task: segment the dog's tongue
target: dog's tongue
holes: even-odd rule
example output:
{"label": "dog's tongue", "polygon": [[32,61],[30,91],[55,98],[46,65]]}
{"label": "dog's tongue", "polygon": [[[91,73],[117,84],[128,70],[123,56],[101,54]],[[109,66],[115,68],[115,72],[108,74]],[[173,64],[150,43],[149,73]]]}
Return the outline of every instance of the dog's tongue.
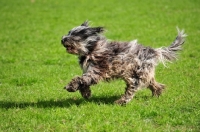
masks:
{"label": "dog's tongue", "polygon": [[72,48],[71,47],[67,47],[67,50],[71,50]]}

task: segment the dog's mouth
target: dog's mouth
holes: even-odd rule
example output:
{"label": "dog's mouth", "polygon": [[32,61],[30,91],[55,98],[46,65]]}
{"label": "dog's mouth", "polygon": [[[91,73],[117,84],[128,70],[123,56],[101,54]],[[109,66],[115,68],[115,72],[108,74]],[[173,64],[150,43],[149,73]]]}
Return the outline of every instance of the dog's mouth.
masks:
{"label": "dog's mouth", "polygon": [[66,51],[70,53],[73,53],[73,48],[71,47],[66,47]]}
{"label": "dog's mouth", "polygon": [[73,41],[68,37],[62,37],[61,42],[64,47],[65,47],[67,52],[71,54],[78,54],[78,52],[73,44]]}
{"label": "dog's mouth", "polygon": [[64,45],[63,43],[63,45],[66,49],[67,52],[71,54],[78,54],[78,52],[75,47],[67,45]]}

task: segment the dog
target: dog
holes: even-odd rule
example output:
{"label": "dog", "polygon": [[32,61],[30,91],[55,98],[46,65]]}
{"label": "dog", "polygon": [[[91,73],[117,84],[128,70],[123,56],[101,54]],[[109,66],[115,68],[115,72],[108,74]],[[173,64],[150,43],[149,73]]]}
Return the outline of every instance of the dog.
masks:
{"label": "dog", "polygon": [[131,101],[137,91],[143,87],[148,87],[151,91],[153,96],[159,97],[166,85],[156,82],[155,77],[155,67],[160,63],[164,64],[165,67],[166,62],[171,62],[177,59],[177,51],[181,50],[182,45],[185,41],[186,34],[184,33],[184,29],[180,31],[177,27],[178,34],[173,43],[168,47],[155,48],[146,47],[138,43],[136,39],[130,42],[124,42],[108,41],[103,35],[104,27],[91,27],[88,21],[85,22],[69,31],[69,33],[63,36],[61,40],[62,45],[65,47],[67,52],[78,56],[79,63],[83,71],[82,76],[75,77],[68,85],[64,87],[67,91],[72,92],[79,90],[82,96],[87,99],[91,96],[91,91],[90,86],[98,83],[98,81],[115,79],[119,78],[124,80],[126,84],[125,92],[120,99],[116,100],[115,103],[122,105],[127,103]]}

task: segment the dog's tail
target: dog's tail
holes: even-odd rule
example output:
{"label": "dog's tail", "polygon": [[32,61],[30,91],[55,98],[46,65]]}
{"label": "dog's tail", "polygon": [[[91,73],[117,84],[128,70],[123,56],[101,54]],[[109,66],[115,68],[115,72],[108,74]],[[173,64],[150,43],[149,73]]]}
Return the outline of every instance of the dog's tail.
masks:
{"label": "dog's tail", "polygon": [[187,36],[184,32],[184,30],[182,30],[180,31],[177,27],[178,33],[178,34],[176,38],[172,44],[168,47],[164,47],[158,48],[156,50],[158,57],[159,62],[163,63],[164,66],[166,66],[166,62],[170,62],[174,60],[177,60],[177,51],[181,50],[182,48],[181,46],[183,45],[185,41],[185,37]]}

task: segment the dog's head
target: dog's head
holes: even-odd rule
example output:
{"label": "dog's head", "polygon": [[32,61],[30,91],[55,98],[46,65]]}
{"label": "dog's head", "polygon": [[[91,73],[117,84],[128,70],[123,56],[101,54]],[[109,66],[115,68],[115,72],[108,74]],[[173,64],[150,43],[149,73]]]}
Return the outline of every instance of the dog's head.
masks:
{"label": "dog's head", "polygon": [[101,34],[104,30],[104,28],[102,27],[90,27],[87,21],[84,22],[84,23],[79,26],[74,28],[71,30],[70,30],[68,34],[62,37],[61,42],[66,49],[68,53],[79,55],[85,55],[92,51],[94,48],[96,44],[101,38],[100,32]]}

